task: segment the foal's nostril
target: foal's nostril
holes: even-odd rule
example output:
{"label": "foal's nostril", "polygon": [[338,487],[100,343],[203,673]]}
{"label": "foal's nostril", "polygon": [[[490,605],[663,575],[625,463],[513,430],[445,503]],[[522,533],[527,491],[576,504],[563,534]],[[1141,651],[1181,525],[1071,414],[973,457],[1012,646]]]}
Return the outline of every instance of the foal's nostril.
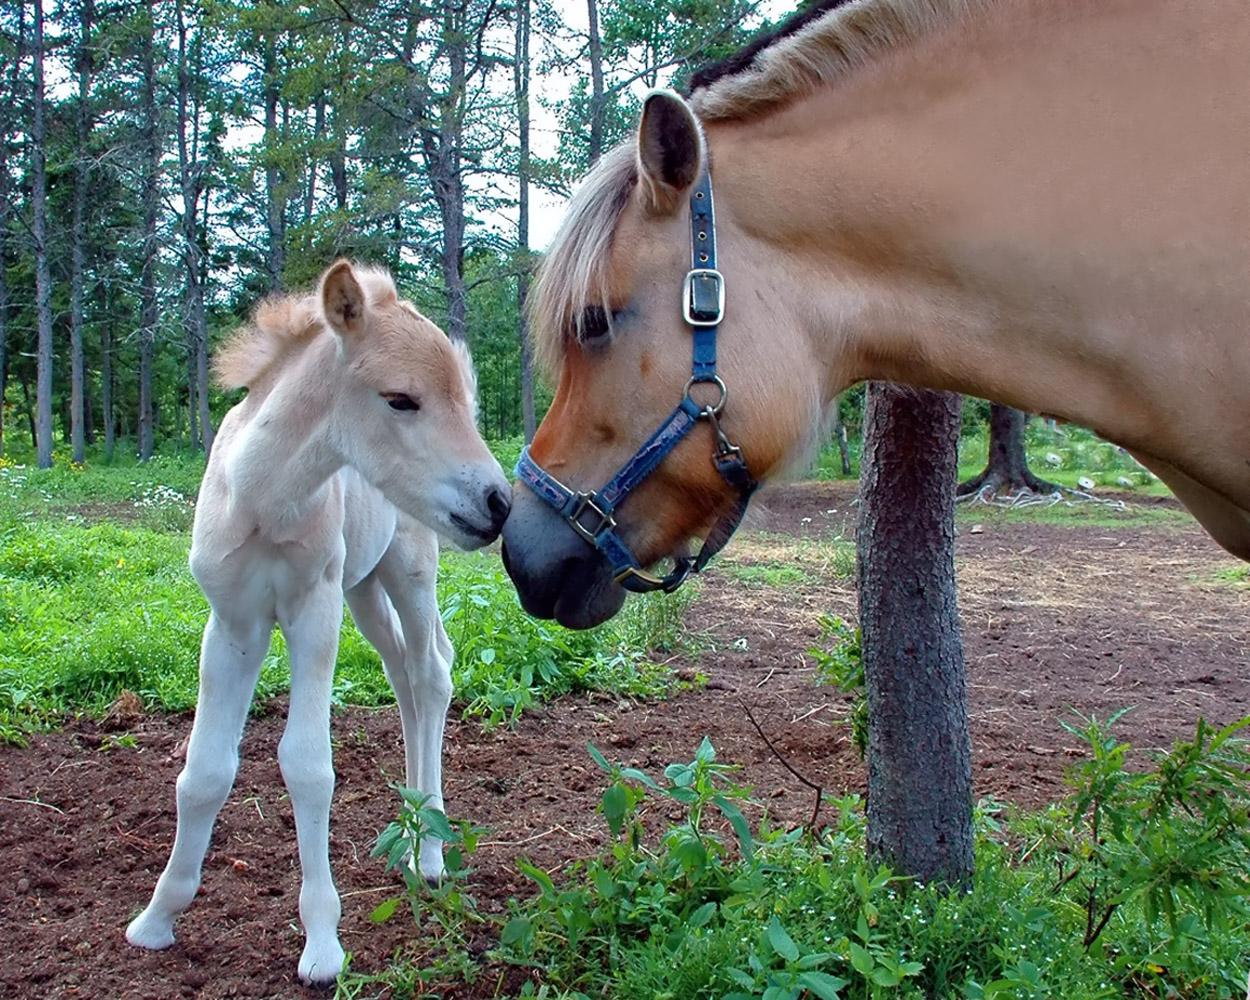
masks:
{"label": "foal's nostril", "polygon": [[503,525],[507,518],[511,508],[511,502],[509,496],[497,488],[491,488],[487,497],[487,506],[491,516],[493,526],[497,529]]}

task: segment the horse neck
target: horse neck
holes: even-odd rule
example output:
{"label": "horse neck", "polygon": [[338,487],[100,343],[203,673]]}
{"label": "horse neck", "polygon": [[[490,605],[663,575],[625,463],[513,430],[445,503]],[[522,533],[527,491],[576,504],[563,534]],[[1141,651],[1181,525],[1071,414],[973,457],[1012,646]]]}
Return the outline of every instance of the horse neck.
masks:
{"label": "horse neck", "polygon": [[[1225,12],[1166,2],[1048,5],[1009,0],[972,23],[904,47],[789,106],[750,121],[712,123],[708,129],[719,204],[725,203],[754,260],[774,260],[776,282],[804,308],[795,312],[828,370],[827,396],[858,379],[884,379],[959,391],[1073,419],[1131,446],[1167,433],[1160,415],[1178,411],[1176,370],[1194,362],[1178,335],[1192,329],[1195,308],[1215,312],[1205,295],[1213,285],[1239,297],[1245,233],[1213,246],[1211,234],[1230,228],[1210,190],[1210,175],[1244,178],[1245,136],[1233,142],[1216,138],[1230,121],[1247,124],[1244,112],[1229,109],[1244,93],[1245,18]],[[1179,253],[1166,260],[1159,250],[1198,240],[1203,275]]]}
{"label": "horse neck", "polygon": [[335,415],[336,375],[341,366],[334,337],[324,333],[303,350],[292,356],[263,397],[244,401],[251,410],[227,460],[226,473],[235,503],[245,503],[250,513],[262,522],[296,523],[325,503],[327,483],[345,464]]}

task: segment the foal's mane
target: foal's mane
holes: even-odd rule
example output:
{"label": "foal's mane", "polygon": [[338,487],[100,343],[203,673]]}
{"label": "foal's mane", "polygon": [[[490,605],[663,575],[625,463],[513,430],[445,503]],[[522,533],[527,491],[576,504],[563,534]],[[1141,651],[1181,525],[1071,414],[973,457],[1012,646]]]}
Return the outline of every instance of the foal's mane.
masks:
{"label": "foal's mane", "polygon": [[[959,22],[994,4],[995,0],[820,0],[811,8],[799,13],[732,56],[694,73],[688,101],[702,122],[749,119],[790,103],[848,75],[878,57],[939,29]],[[536,359],[550,373],[557,371],[567,336],[578,331],[587,307],[607,307],[607,261],[617,223],[639,177],[633,142],[626,141],[602,157],[575,192],[564,220],[545,257],[528,302]]]}
{"label": "foal's mane", "polygon": [[[252,392],[267,390],[282,367],[298,349],[310,343],[325,327],[323,312],[318,293],[312,292],[272,295],[261,301],[254,310],[249,324],[236,331],[216,353],[213,360],[213,371],[216,382],[224,389],[248,388]],[[352,269],[372,304],[383,304],[398,298],[392,277],[384,270],[355,264]]]}

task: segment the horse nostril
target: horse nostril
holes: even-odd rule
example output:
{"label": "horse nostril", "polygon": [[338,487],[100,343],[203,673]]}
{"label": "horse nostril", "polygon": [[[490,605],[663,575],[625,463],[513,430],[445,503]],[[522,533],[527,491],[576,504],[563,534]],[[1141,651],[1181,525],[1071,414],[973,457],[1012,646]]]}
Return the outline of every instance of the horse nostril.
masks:
{"label": "horse nostril", "polygon": [[507,519],[511,506],[509,497],[503,492],[496,488],[491,488],[487,497],[487,506],[492,518],[493,525],[498,529]]}

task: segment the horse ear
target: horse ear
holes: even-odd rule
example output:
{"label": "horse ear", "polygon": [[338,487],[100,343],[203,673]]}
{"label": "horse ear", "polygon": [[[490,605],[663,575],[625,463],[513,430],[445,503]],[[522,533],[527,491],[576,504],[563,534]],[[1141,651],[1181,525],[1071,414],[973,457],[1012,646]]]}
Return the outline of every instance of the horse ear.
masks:
{"label": "horse ear", "polygon": [[671,214],[684,202],[686,194],[699,177],[703,161],[703,141],[701,129],[692,111],[682,98],[672,91],[658,90],[652,92],[645,101],[638,133],[638,156],[642,190],[651,211],[661,215]]}
{"label": "horse ear", "polygon": [[355,337],[363,333],[365,318],[365,296],[357,279],[350,261],[340,260],[331,266],[322,277],[320,284],[320,297],[326,319],[332,330],[341,337]]}

